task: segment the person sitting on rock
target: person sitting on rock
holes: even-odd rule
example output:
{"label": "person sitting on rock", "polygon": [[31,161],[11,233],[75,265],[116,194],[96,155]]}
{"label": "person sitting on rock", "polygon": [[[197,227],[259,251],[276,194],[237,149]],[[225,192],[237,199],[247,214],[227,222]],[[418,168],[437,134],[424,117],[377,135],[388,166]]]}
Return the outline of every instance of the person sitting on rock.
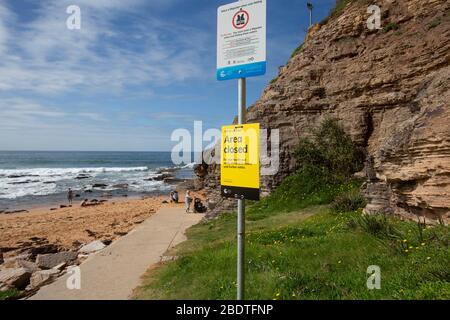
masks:
{"label": "person sitting on rock", "polygon": [[88,199],[87,199],[83,200],[83,202],[81,203],[81,207],[85,207],[89,206],[89,202]]}
{"label": "person sitting on rock", "polygon": [[177,191],[175,190],[176,191],[172,191],[170,194],[170,202],[178,203],[179,201],[179,196]]}

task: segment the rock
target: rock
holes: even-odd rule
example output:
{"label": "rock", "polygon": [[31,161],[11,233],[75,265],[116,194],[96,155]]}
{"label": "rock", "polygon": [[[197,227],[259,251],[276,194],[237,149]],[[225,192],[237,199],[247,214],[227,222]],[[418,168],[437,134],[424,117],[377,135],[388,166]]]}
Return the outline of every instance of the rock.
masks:
{"label": "rock", "polygon": [[9,268],[11,269],[5,269],[0,271],[0,283],[2,283],[14,288],[21,290],[25,289],[25,287],[29,284],[30,276],[31,278],[31,273],[27,270],[24,268],[17,268],[13,269]]}
{"label": "rock", "polygon": [[125,183],[123,184],[119,184],[113,185],[113,188],[122,189],[128,189],[129,185]]}
{"label": "rock", "polygon": [[52,282],[60,273],[60,271],[56,269],[51,269],[49,270],[43,270],[33,273],[30,279],[30,286],[33,290],[34,289],[38,288]]}
{"label": "rock", "polygon": [[77,253],[72,251],[66,251],[64,252],[60,252],[52,254],[45,254],[41,255],[41,254],[37,255],[36,260],[36,262],[37,266],[43,269],[50,269],[64,262],[64,263],[68,263],[74,261],[77,257]]}
{"label": "rock", "polygon": [[99,240],[96,240],[80,248],[79,253],[88,254],[96,252],[105,248],[106,246],[104,243]]}
{"label": "rock", "polygon": [[60,205],[60,209],[67,208],[69,207],[66,205]]}
{"label": "rock", "polygon": [[147,179],[144,180],[148,181],[163,181],[165,179],[173,177],[173,175],[172,174],[168,172],[164,172],[164,173],[159,174],[154,177]]}
{"label": "rock", "polygon": [[4,253],[0,252],[0,265],[3,264],[4,260],[3,254]]}
{"label": "rock", "polygon": [[108,185],[100,183],[96,183],[98,184],[94,184],[93,187],[94,188],[106,188]]}
{"label": "rock", "polygon": [[23,213],[27,213],[30,211],[26,210],[16,210],[12,211],[5,211],[4,214],[10,214]]}
{"label": "rock", "polygon": [[67,264],[68,263],[63,262],[59,264],[53,268],[51,268],[57,270],[62,271],[64,269]]}
{"label": "rock", "polygon": [[102,242],[104,244],[107,246],[111,244],[112,242],[112,240],[110,239],[103,239]]}
{"label": "rock", "polygon": [[21,260],[24,261],[28,260],[32,258],[32,256],[30,253],[26,253],[24,254],[18,255],[13,257],[5,258],[3,264],[4,267],[7,268],[15,268],[22,267],[17,265],[17,261]]}
{"label": "rock", "polygon": [[56,245],[52,244],[44,244],[46,245],[36,246],[32,247],[29,251],[31,255],[31,258],[37,258],[35,257],[39,254],[44,254],[57,253],[59,249],[60,248]]}
{"label": "rock", "polygon": [[92,193],[93,191],[89,189],[88,189],[83,192],[87,193]]}
{"label": "rock", "polygon": [[28,272],[33,273],[40,270],[36,263],[30,261],[24,260],[18,259],[20,260],[16,260],[16,266],[19,268],[23,268],[27,270]]}
{"label": "rock", "polygon": [[85,179],[89,179],[90,177],[89,175],[81,174],[79,175],[74,179],[80,180]]}
{"label": "rock", "polygon": [[11,287],[6,284],[2,283],[0,283],[0,292],[5,292],[13,288],[11,288]]}

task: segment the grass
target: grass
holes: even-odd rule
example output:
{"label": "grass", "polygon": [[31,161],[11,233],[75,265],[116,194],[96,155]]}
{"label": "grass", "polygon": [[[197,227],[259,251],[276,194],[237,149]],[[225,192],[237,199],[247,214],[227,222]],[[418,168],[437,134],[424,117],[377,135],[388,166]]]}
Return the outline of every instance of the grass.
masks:
{"label": "grass", "polygon": [[[299,169],[283,181],[280,186],[267,197],[258,202],[250,202],[246,214],[246,299],[450,299],[450,266],[449,234],[447,226],[427,227],[420,223],[402,221],[382,214],[371,216],[361,214],[365,203],[359,192],[361,182],[352,178],[353,173],[362,169],[362,154],[336,120],[326,119],[313,132],[313,140],[301,140],[295,154]],[[234,299],[236,290],[236,213],[222,214],[218,219],[201,223],[189,229],[187,233],[188,240],[166,254],[180,257],[175,261],[165,263],[149,271],[144,277],[142,286],[134,291],[134,299]],[[367,289],[368,267],[374,265],[381,267],[381,290],[371,290]]]}
{"label": "grass", "polygon": [[4,292],[0,292],[0,300],[16,300],[21,298],[22,296],[22,292],[15,289],[11,289]]}
{"label": "grass", "polygon": [[388,32],[392,30],[398,30],[399,28],[399,27],[398,23],[394,22],[390,22],[390,23],[386,25],[383,29],[384,32]]}
{"label": "grass", "polygon": [[[361,209],[345,212],[335,212],[326,204],[333,195],[357,189],[356,182],[339,184],[307,192],[306,184],[292,188],[297,183],[301,183],[305,173],[301,171],[283,183],[276,192],[259,203],[252,205],[247,212],[246,231],[246,298],[251,299],[450,299],[449,242],[448,228],[444,226],[429,227],[420,229],[416,223],[401,221],[395,218],[362,216]],[[170,254],[180,256],[178,260],[166,263],[148,272],[144,277],[143,285],[134,291],[134,299],[234,299],[236,290],[236,214],[224,214],[216,220],[204,222],[189,229],[187,233],[188,240],[175,248]],[[368,278],[367,269],[371,265],[378,265],[381,269],[381,290],[367,290],[366,283]],[[286,207],[282,207],[280,197],[289,192],[305,195],[305,199],[289,199]]]}

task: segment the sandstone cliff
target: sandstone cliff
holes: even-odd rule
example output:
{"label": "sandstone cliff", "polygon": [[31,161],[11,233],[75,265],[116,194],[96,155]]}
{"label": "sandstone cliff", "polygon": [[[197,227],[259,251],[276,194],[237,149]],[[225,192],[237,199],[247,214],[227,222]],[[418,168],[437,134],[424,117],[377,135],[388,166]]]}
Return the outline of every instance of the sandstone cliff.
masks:
{"label": "sandstone cliff", "polygon": [[[301,136],[309,136],[312,127],[318,124],[326,115],[338,118],[355,143],[366,148],[368,155],[366,171],[374,173],[368,175],[363,191],[368,201],[366,212],[373,213],[382,211],[409,217],[422,215],[430,219],[448,219],[450,214],[450,3],[446,0],[379,0],[375,1],[353,0],[342,11],[335,14],[324,24],[312,27],[303,45],[281,71],[279,76],[265,90],[261,98],[248,110],[247,123],[260,122],[263,128],[280,129],[280,171],[275,175],[262,178],[263,192],[269,192],[296,168],[293,152]],[[219,184],[219,166],[208,166],[200,175],[202,184],[214,194]],[[366,26],[368,4],[376,4],[382,9],[382,30],[370,31]]]}

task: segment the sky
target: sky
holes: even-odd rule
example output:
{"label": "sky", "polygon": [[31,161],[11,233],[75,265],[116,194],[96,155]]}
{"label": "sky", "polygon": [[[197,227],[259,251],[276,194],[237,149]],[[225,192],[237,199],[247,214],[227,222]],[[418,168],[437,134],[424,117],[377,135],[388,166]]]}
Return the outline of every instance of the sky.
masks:
{"label": "sky", "polygon": [[[232,122],[237,110],[237,80],[216,81],[216,51],[217,7],[233,1],[200,0],[0,0],[0,150],[155,151],[169,151],[177,143],[170,140],[173,130],[183,128],[193,131],[194,121],[203,121],[203,129],[218,128]],[[248,107],[260,97],[264,88],[278,73],[278,68],[286,63],[292,52],[304,39],[310,21],[305,0],[267,0],[267,75],[249,78],[247,82]],[[314,7],[313,20],[318,22],[327,16],[336,0],[313,0]],[[69,30],[65,24],[70,15],[66,11],[69,5],[77,5],[81,10],[81,30]]]}

